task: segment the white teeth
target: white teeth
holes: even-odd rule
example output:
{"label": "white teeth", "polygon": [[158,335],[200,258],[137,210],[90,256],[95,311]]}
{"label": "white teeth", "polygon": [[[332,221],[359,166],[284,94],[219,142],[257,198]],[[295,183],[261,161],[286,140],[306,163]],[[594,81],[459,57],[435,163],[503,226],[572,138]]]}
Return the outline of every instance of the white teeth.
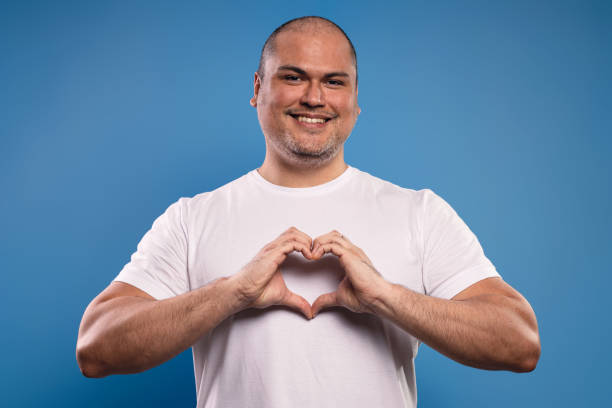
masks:
{"label": "white teeth", "polygon": [[311,123],[325,123],[325,120],[320,118],[310,118],[302,116],[298,116],[298,121],[302,122]]}

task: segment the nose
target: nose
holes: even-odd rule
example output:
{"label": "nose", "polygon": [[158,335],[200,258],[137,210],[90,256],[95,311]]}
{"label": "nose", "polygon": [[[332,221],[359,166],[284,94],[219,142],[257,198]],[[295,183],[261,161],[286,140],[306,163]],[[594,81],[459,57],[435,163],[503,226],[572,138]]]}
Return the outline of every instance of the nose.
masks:
{"label": "nose", "polygon": [[305,88],[304,92],[300,101],[301,104],[308,107],[321,107],[325,105],[324,97],[324,93],[320,83],[310,82],[308,86]]}

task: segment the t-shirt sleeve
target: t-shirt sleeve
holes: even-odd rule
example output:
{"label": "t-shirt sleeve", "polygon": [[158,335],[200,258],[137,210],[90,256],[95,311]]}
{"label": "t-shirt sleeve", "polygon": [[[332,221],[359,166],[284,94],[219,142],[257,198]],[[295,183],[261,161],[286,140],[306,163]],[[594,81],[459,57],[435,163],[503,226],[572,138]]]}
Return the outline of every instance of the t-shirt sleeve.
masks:
{"label": "t-shirt sleeve", "polygon": [[137,246],[137,250],[131,256],[130,262],[126,264],[114,280],[130,284],[146,292],[153,297],[159,300],[179,295],[187,291],[187,232],[183,220],[187,198],[181,198],[176,202],[170,205],[163,214],[156,219],[151,228],[143,237]]}
{"label": "t-shirt sleeve", "polygon": [[424,207],[423,220],[423,281],[426,294],[435,297],[449,299],[476,282],[489,277],[501,277],[494,265],[485,255],[480,243],[475,235],[447,202],[429,189],[425,189],[423,203]]}

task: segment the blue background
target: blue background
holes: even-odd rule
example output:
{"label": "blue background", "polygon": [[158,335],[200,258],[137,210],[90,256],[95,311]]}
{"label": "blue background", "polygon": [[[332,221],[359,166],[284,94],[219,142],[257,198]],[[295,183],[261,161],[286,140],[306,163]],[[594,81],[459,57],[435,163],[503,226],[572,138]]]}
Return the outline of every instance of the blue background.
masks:
{"label": "blue background", "polygon": [[361,116],[346,146],[347,163],[410,189],[431,188],[450,203],[478,237],[486,253],[505,279],[529,300],[538,318],[543,352],[536,371],[526,374],[478,370],[460,365],[423,345],[416,360],[419,407],[603,406],[609,402],[608,370],[611,364],[610,281],[612,86],[612,2],[567,1],[449,2],[244,2],[11,2],[0,5],[0,145],[2,313],[2,405],[80,407],[195,406],[195,392],[191,351],[145,373],[89,380],[81,375],[74,356],[79,322],[86,305],[116,276],[156,217],[181,196],[189,196],[218,187],[261,165],[265,144],[253,109],[248,104],[261,45],[273,29],[292,17],[315,14],[336,20],[354,40],[359,60]]}

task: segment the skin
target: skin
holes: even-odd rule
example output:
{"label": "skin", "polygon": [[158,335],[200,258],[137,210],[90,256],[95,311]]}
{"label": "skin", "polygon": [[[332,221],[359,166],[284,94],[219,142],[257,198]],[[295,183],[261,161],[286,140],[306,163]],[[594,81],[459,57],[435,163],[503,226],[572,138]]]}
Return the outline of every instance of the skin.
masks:
{"label": "skin", "polygon": [[[540,342],[535,314],[526,299],[500,278],[489,278],[476,283],[449,300],[430,297],[386,281],[364,252],[339,231],[333,230],[314,239],[292,226],[261,249],[249,263],[233,275],[218,279],[202,287],[169,299],[157,300],[139,289],[123,282],[113,282],[90,303],[83,316],[79,330],[76,353],[81,372],[88,377],[103,377],[111,374],[140,372],[165,362],[186,349],[228,317],[248,308],[266,308],[272,305],[284,305],[310,319],[332,307],[343,307],[356,313],[368,313],[390,320],[426,344],[462,364],[485,369],[523,372],[535,369],[540,353]],[[287,187],[307,187],[327,182],[337,177],[347,168],[343,156],[343,145],[350,134],[358,115],[356,73],[346,40],[339,32],[316,25],[279,34],[276,40],[276,52],[266,61],[263,79],[255,74],[253,99],[249,102],[256,108],[266,143],[266,156],[258,172],[270,182]],[[316,261],[328,252],[337,256],[346,274],[336,291],[320,295],[311,306],[303,297],[287,289],[279,268],[290,252],[299,251],[307,260]],[[323,126],[304,126],[289,114],[321,115],[332,119]]]}
{"label": "skin", "polygon": [[[291,187],[307,187],[320,184],[339,176],[347,167],[344,161],[343,147],[352,130],[360,112],[357,100],[358,92],[355,67],[348,43],[340,32],[324,27],[318,26],[305,30],[282,32],[275,40],[275,53],[267,58],[264,67],[264,79],[255,72],[254,83],[254,94],[250,102],[256,109],[266,144],[266,154],[263,164],[258,170],[263,177],[275,184]],[[291,114],[318,115],[331,118],[323,127],[308,127],[296,120]]]}
{"label": "skin", "polygon": [[530,305],[522,295],[499,277],[484,279],[470,286],[449,300],[424,295],[385,280],[362,250],[339,232],[335,230],[316,238],[313,242],[312,259],[319,259],[324,253],[332,253],[337,256],[346,274],[336,291],[319,296],[312,305],[312,312],[315,317],[321,310],[336,306],[344,307],[356,313],[370,313],[390,320],[426,344],[459,363],[482,369],[528,372],[534,370],[538,362],[541,350],[536,317]]}

